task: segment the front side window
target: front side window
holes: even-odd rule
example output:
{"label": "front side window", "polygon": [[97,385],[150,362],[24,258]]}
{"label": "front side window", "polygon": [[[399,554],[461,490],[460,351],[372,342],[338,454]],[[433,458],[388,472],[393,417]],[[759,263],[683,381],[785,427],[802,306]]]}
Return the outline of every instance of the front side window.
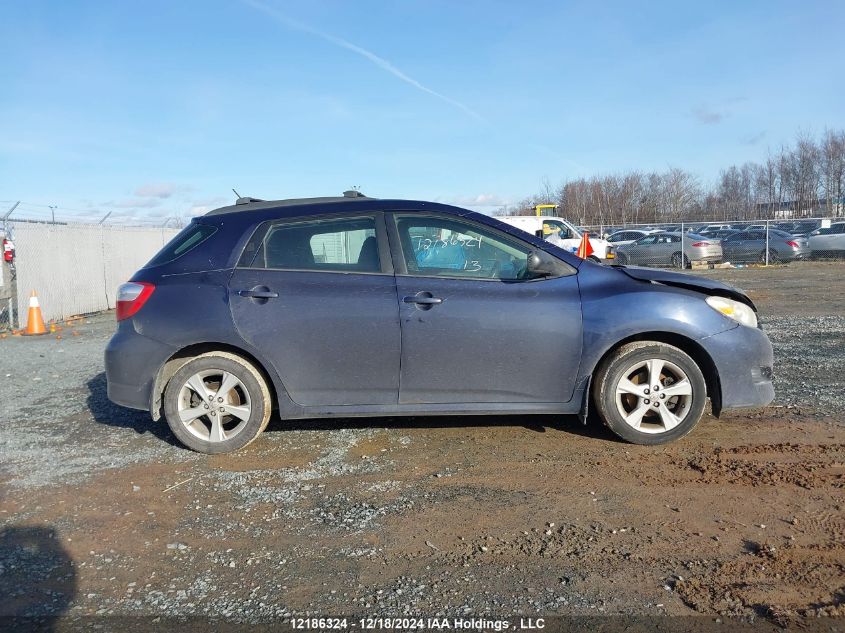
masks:
{"label": "front side window", "polygon": [[396,223],[408,272],[412,275],[452,277],[478,279],[516,280],[525,278],[530,246],[509,240],[492,231],[488,231],[478,226],[446,218],[415,215],[409,216],[397,216]]}
{"label": "front side window", "polygon": [[573,235],[572,230],[563,222],[556,220],[543,220],[543,237],[547,239],[553,235],[555,235],[561,239],[572,239]]}
{"label": "front side window", "polygon": [[335,218],[311,222],[279,223],[269,225],[250,267],[257,268],[324,271],[329,272],[377,272],[381,270],[374,218]]}

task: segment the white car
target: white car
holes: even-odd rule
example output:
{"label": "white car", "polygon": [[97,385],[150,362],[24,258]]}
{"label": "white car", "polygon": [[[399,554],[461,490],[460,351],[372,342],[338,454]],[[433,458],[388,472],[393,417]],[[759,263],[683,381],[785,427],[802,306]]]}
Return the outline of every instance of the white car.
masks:
{"label": "white car", "polygon": [[812,233],[809,237],[810,257],[818,257],[838,255],[840,256],[845,255],[845,222],[832,223],[829,228],[822,228]]}
{"label": "white car", "polygon": [[732,226],[729,224],[710,224],[695,232],[699,233],[712,232],[732,229]]}
{"label": "white car", "polygon": [[[562,218],[550,216],[505,216],[495,218],[538,237],[542,237],[551,243],[570,252],[577,252],[582,239],[582,233],[573,225]],[[606,240],[590,235],[589,240],[593,253],[590,258],[596,260],[612,259],[615,257],[612,246]]]}
{"label": "white car", "polygon": [[616,247],[631,243],[645,236],[657,231],[653,229],[649,230],[633,229],[622,229],[614,232],[607,237],[607,242]]}

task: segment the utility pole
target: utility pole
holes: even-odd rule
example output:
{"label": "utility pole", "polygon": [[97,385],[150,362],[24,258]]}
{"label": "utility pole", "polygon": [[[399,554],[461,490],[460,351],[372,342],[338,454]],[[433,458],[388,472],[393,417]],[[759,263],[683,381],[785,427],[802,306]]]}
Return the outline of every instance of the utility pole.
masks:
{"label": "utility pole", "polygon": [[55,223],[55,209],[58,207],[55,205],[48,205],[51,210],[52,222],[54,225]]}

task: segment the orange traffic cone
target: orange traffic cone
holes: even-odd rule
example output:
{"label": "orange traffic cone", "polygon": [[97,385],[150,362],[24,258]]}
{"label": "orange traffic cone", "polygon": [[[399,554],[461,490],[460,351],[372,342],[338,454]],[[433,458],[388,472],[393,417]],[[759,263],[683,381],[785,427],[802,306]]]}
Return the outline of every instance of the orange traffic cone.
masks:
{"label": "orange traffic cone", "polygon": [[583,232],[582,239],[577,252],[578,257],[585,259],[591,255],[594,252],[589,240],[589,232]]}
{"label": "orange traffic cone", "polygon": [[40,306],[36,292],[33,289],[29,302],[29,306],[27,328],[23,335],[40,335],[47,334],[47,330],[43,319]]}

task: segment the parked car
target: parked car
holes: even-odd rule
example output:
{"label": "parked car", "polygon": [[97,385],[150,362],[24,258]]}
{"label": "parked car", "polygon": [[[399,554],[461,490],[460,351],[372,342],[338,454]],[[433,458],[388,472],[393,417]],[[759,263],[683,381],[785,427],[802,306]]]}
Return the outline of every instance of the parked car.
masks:
{"label": "parked car", "polygon": [[709,224],[701,229],[698,233],[702,235],[706,233],[724,230],[729,230],[732,228],[730,224]]}
{"label": "parked car", "polygon": [[820,220],[801,220],[793,223],[792,228],[788,232],[794,235],[806,236],[820,228],[821,224]]}
{"label": "parked car", "polygon": [[708,230],[699,234],[710,239],[716,239],[723,240],[726,238],[739,232],[738,230],[727,228],[729,229]]}
{"label": "parked car", "polygon": [[353,416],[490,414],[579,414],[585,421],[589,404],[619,437],[640,444],[659,444],[685,436],[700,419],[708,396],[715,416],[728,407],[765,405],[773,399],[771,343],[758,325],[755,305],[744,293],[721,282],[676,272],[598,265],[489,216],[438,203],[372,199],[350,192],[350,197],[263,202],[248,198],[195,219],[117,292],[117,330],[104,351],[109,399],[120,405],[149,411],[156,421],[163,415],[176,438],[189,448],[210,454],[242,449],[259,435],[276,409],[282,425],[292,419]]}
{"label": "parked car", "polygon": [[841,256],[845,255],[845,222],[832,223],[829,228],[820,228],[808,238],[810,253],[812,257],[828,257]]}
{"label": "parked car", "polygon": [[722,242],[723,257],[725,261],[734,262],[755,262],[766,263],[768,249],[768,263],[786,262],[807,257],[810,251],[807,239],[794,236],[788,233],[772,229],[768,231],[768,244],[765,230],[751,230],[739,232],[726,238]]}
{"label": "parked car", "polygon": [[650,230],[628,229],[624,229],[615,232],[606,238],[609,243],[616,247],[630,243],[656,231]]}
{"label": "parked car", "polygon": [[[500,216],[499,220],[536,236],[540,236],[559,247],[575,253],[579,248],[584,232],[578,229],[565,219],[554,216]],[[612,247],[603,239],[597,235],[589,234],[588,238],[593,251],[591,257],[594,261],[611,260],[616,257]]]}
{"label": "parked car", "polygon": [[689,268],[692,262],[718,262],[722,260],[722,250],[719,240],[712,239],[692,233],[666,232],[658,232],[643,237],[631,243],[618,247],[616,261],[621,264],[671,266],[675,268]]}

